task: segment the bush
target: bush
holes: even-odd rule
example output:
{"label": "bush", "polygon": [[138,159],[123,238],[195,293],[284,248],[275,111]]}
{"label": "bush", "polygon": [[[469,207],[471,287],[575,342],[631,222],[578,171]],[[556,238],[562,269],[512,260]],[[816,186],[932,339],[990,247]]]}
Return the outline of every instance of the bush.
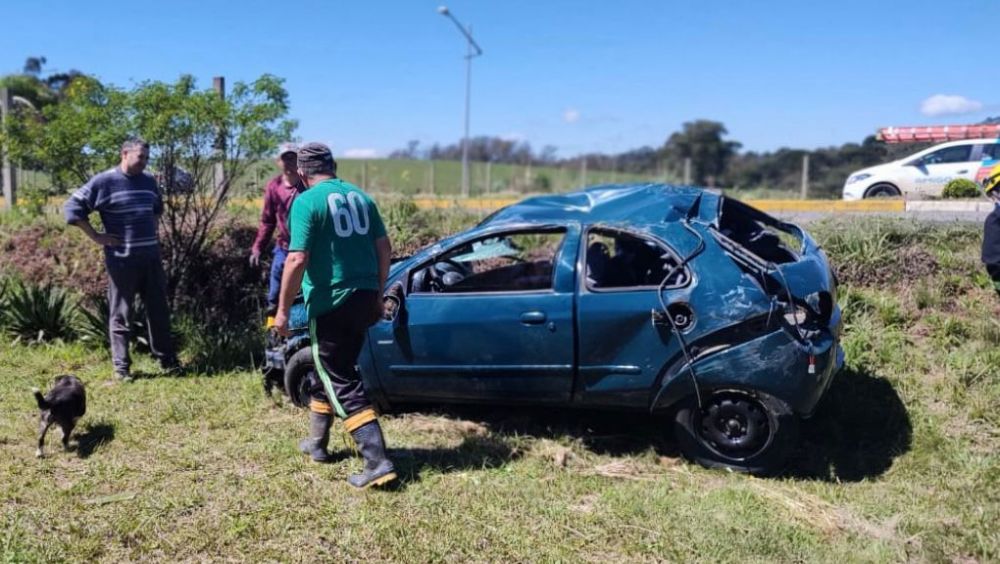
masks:
{"label": "bush", "polygon": [[1,324],[7,333],[13,336],[27,340],[44,341],[60,339],[67,340],[75,338],[76,315],[76,303],[65,290],[48,284],[40,286],[16,282],[9,287],[2,312],[3,320]]}
{"label": "bush", "polygon": [[982,195],[980,188],[974,181],[963,178],[956,178],[947,183],[942,193],[942,198],[949,199],[976,198]]}

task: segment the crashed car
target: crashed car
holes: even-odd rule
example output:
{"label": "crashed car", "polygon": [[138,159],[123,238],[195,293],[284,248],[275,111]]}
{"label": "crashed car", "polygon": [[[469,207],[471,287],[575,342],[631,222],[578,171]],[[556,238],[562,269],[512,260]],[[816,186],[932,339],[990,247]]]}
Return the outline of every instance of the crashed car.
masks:
{"label": "crashed car", "polygon": [[[597,187],[574,193],[530,198],[495,212],[475,227],[438,242],[392,265],[387,283],[386,318],[372,326],[358,362],[372,399],[385,411],[400,403],[538,404],[672,414],[672,430],[685,457],[705,465],[767,475],[780,468],[795,440],[798,418],[810,416],[843,361],[835,277],[824,254],[806,231],[713,191],[657,184]],[[287,393],[298,405],[306,405],[312,359],[300,341],[285,372]]]}

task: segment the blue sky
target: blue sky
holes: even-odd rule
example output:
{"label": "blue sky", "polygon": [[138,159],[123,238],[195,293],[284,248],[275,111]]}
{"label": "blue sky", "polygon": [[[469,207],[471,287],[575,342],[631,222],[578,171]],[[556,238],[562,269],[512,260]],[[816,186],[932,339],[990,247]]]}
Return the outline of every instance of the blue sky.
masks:
{"label": "blue sky", "polygon": [[[645,145],[658,146],[685,121],[704,118],[721,121],[746,150],[765,151],[781,147],[812,148],[861,140],[880,126],[975,122],[1000,112],[1000,79],[996,78],[996,32],[1000,3],[994,0],[805,2],[621,0],[616,2],[450,0],[445,2],[460,21],[470,26],[485,55],[473,61],[471,134],[523,139],[537,149],[554,144],[562,157],[591,151],[617,152]],[[257,1],[89,2],[39,0],[3,3],[4,30],[0,36],[0,73],[18,72],[27,56],[47,56],[49,71],[76,68],[120,87],[149,79],[170,81],[187,72],[208,88],[214,75],[246,82],[268,72],[285,78],[300,139],[328,141],[338,156],[385,154],[414,138],[425,146],[457,142],[463,133],[465,41],[451,22],[436,12],[437,0],[261,2]]]}

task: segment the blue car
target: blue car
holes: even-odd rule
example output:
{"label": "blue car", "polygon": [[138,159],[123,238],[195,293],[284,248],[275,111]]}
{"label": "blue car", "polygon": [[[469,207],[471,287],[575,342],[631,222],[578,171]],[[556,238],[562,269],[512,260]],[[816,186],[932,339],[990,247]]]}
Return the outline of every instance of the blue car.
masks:
{"label": "blue car", "polygon": [[[386,288],[386,318],[371,327],[358,364],[371,397],[385,410],[398,403],[544,404],[672,414],[674,434],[684,455],[704,465],[767,475],[780,468],[796,438],[798,418],[810,416],[844,359],[839,340],[842,325],[835,276],[824,254],[806,231],[713,191],[657,184],[599,186],[575,193],[530,198],[497,211],[471,229],[445,239],[393,264]],[[286,390],[295,403],[304,404],[311,359],[305,349],[286,375]]]}

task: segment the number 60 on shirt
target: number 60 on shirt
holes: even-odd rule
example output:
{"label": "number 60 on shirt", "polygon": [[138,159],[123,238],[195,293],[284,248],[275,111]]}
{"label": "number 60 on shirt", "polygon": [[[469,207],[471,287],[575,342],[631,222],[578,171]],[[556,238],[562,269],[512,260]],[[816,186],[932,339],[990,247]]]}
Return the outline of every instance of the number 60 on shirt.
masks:
{"label": "number 60 on shirt", "polygon": [[356,192],[348,192],[346,196],[340,193],[330,194],[327,199],[328,208],[332,218],[335,231],[338,237],[349,237],[355,234],[366,235],[371,225],[368,208],[362,195]]}

